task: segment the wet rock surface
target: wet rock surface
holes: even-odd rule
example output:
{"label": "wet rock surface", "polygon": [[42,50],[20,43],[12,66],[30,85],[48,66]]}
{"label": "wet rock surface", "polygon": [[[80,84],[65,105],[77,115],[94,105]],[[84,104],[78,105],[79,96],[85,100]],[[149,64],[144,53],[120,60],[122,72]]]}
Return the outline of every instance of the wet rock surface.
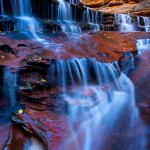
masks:
{"label": "wet rock surface", "polygon": [[[31,142],[31,135],[35,135],[45,146],[46,150],[52,150],[50,149],[58,150],[62,145],[64,139],[67,139],[72,132],[70,125],[67,119],[68,109],[68,105],[74,107],[78,104],[87,109],[94,108],[99,102],[96,101],[94,92],[90,89],[82,92],[80,95],[82,98],[91,97],[90,105],[83,101],[79,102],[79,100],[73,103],[69,98],[65,100],[62,96],[63,90],[56,80],[52,85],[50,82],[51,76],[47,72],[49,68],[54,65],[57,60],[61,60],[65,61],[73,59],[74,57],[81,58],[96,58],[97,61],[104,63],[108,63],[118,61],[120,69],[123,71],[130,66],[131,58],[137,57],[136,39],[149,38],[149,33],[142,32],[130,33],[108,32],[95,32],[91,31],[80,36],[75,37],[75,39],[66,35],[61,32],[61,34],[50,37],[48,35],[44,35],[44,39],[50,42],[48,46],[36,41],[33,39],[22,39],[8,38],[8,36],[1,34],[0,51],[0,62],[1,66],[8,66],[10,72],[18,72],[19,76],[17,82],[18,86],[17,91],[17,98],[19,105],[17,103],[10,112],[12,115],[10,118],[10,114],[4,114],[4,116],[8,115],[7,123],[12,119],[13,126],[5,123],[1,128],[3,130],[2,133],[5,137],[2,141],[0,147],[13,150],[17,143],[21,143],[19,148],[22,149],[25,143]],[[126,133],[126,129],[115,129],[111,136],[117,139],[123,138],[121,143],[117,146],[114,140],[110,137],[110,143],[107,147],[108,149],[112,147],[115,149],[124,148],[122,145],[125,141],[123,139],[126,138],[130,139],[141,135],[142,133],[141,127],[136,126],[132,132]],[[148,77],[147,79],[148,70],[144,66],[145,73],[144,77],[141,75],[142,71],[135,71],[134,80],[137,85],[137,92],[141,86],[140,84],[146,84]],[[112,83],[105,84],[101,88],[103,92],[109,92],[111,85],[114,81],[110,80]],[[149,105],[145,105],[139,104],[139,109],[149,112]],[[66,149],[76,150],[76,140],[71,144]],[[139,91],[138,96],[139,103],[146,99]],[[69,95],[76,99],[75,94],[70,87],[68,90]],[[127,122],[123,119],[122,119],[119,126]],[[80,118],[76,123],[76,129],[79,126]],[[135,61],[135,66],[139,68],[139,63]],[[19,140],[16,136],[22,137]],[[82,140],[82,136],[77,137]],[[17,136],[13,133],[18,132]],[[27,131],[27,135],[23,131]],[[144,54],[148,56],[150,54]],[[3,83],[0,83],[1,87]],[[3,132],[7,130],[4,134]]]}
{"label": "wet rock surface", "polygon": [[[117,24],[116,17],[113,13],[131,13],[136,14],[149,15],[149,1],[125,0],[111,0],[101,1],[103,0],[92,1],[86,0],[85,5],[92,7],[94,10],[84,7],[79,1],[43,0],[34,0],[14,1],[6,0],[0,2],[0,91],[0,149],[9,150],[63,150],[86,150],[91,149],[95,150],[99,149],[104,150],[146,150],[149,146],[148,136],[150,132],[150,127],[148,122],[150,110],[149,97],[149,76],[149,68],[147,64],[149,61],[149,53],[145,51],[146,61],[138,54],[137,45],[137,40],[142,39],[149,39],[149,18],[142,17],[126,16],[125,21],[122,15]],[[125,23],[126,27],[131,27],[135,26],[135,31],[146,31],[140,32],[128,33],[126,28],[121,32],[103,32],[106,31],[119,31],[121,25]],[[136,86],[136,98],[134,98],[134,87],[131,81],[126,75],[130,76]],[[99,10],[99,6],[102,6],[99,11],[93,11]],[[141,111],[140,115],[138,109]]]}
{"label": "wet rock surface", "polygon": [[[150,80],[149,74],[150,72],[148,68],[150,67],[147,65],[149,62],[150,54],[148,50],[146,51],[144,51],[143,54],[139,56],[141,58],[141,62],[139,68],[136,73],[137,74],[133,75],[131,79],[132,79],[135,85],[137,105],[139,108],[139,109],[142,113],[149,114],[150,112],[149,108],[150,102],[149,104],[150,99],[149,88],[150,84],[149,86]],[[139,89],[143,88],[142,89],[142,90]]]}
{"label": "wet rock surface", "polygon": [[[68,37],[62,38],[63,35],[55,36],[51,38],[48,36],[44,36],[45,40],[41,43],[33,39],[29,40],[19,39],[21,40],[11,39],[6,36],[1,34],[0,39],[1,37],[0,55],[1,59],[0,60],[1,65],[14,67],[19,68],[30,66],[34,66],[38,65],[44,67],[49,66],[54,59],[61,59],[59,60],[72,59],[73,57],[82,58],[84,57],[89,58],[96,58],[101,61],[106,62],[112,62],[117,60],[121,60],[126,52],[136,53],[137,50],[136,45],[136,39],[141,39],[145,38],[145,39],[149,37],[149,33],[140,32],[132,33],[107,32],[89,32],[89,34],[84,34],[78,37]],[[48,42],[48,45],[45,44]]]}

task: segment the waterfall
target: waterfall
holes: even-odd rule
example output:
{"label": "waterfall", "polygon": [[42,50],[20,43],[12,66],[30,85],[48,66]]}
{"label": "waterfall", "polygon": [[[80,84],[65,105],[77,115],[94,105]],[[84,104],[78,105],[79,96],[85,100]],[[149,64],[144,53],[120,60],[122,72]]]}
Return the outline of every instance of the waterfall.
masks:
{"label": "waterfall", "polygon": [[14,16],[19,16],[20,17],[27,16],[31,17],[32,13],[31,9],[31,5],[30,0],[11,0],[12,6],[13,8]]}
{"label": "waterfall", "polygon": [[130,32],[141,31],[150,32],[150,17],[138,16],[137,17],[128,15],[126,14],[115,14],[115,20],[117,25],[119,25],[120,32],[121,31],[126,32]]}
{"label": "waterfall", "polygon": [[143,17],[144,21],[145,30],[146,32],[150,32],[150,17]]}
{"label": "waterfall", "polygon": [[29,142],[25,143],[23,150],[45,150],[44,146],[36,137],[32,136],[31,139],[31,143]]}
{"label": "waterfall", "polygon": [[[134,128],[142,127],[143,123],[141,119],[140,119],[138,110],[135,105],[134,86],[130,80],[125,74],[121,73],[118,66],[116,62],[112,63],[105,63],[97,62],[95,58],[81,59],[75,58],[71,60],[57,60],[50,68],[48,72],[51,76],[51,85],[58,84],[62,87],[64,93],[59,95],[59,99],[64,100],[68,105],[68,121],[70,125],[71,130],[71,134],[69,138],[63,140],[63,142],[58,146],[57,150],[61,150],[62,146],[65,150],[69,150],[71,145],[75,145],[73,144],[76,143],[73,150],[92,150],[107,149],[107,144],[112,133],[121,132],[132,134]],[[131,137],[133,141],[127,140],[126,150],[136,149],[138,148],[146,150],[146,129],[143,129],[143,132],[139,135],[135,137]],[[119,127],[121,126],[120,121],[124,124],[125,129]]]}
{"label": "waterfall", "polygon": [[4,68],[4,72],[3,70],[4,74],[3,72],[4,80],[3,87],[4,99],[7,100],[6,104],[9,105],[13,106],[15,104],[16,100],[16,95],[17,79],[17,75],[18,74],[9,72],[9,68]]}
{"label": "waterfall", "polygon": [[4,16],[2,15],[4,15],[4,11],[3,0],[0,0],[0,5],[1,11],[0,15]]}
{"label": "waterfall", "polygon": [[[109,63],[111,64],[97,62],[96,59],[92,58],[90,59],[84,58],[80,59],[76,58],[71,59],[73,60],[57,60],[55,64],[54,63],[52,68],[51,66],[49,71],[51,75],[51,85],[54,80],[56,83],[55,79],[58,78],[57,82],[63,87],[64,91],[67,91],[67,84],[69,84],[71,86],[75,86],[75,82],[77,85],[77,83],[85,87],[92,82],[96,82],[100,84],[106,84],[111,80],[115,80],[116,77],[119,76],[119,69],[118,71],[116,70],[115,72],[114,66],[116,66],[116,63]],[[94,77],[91,76],[95,76],[96,81],[95,81],[90,80]],[[107,74],[109,74],[109,78],[108,79]]]}
{"label": "waterfall", "polygon": [[[119,30],[123,32],[132,32],[141,31],[150,32],[150,17],[138,16],[133,18],[132,16],[124,14],[116,14],[115,16],[116,24],[120,25],[119,26]],[[138,49],[148,49],[150,46],[150,39],[140,39],[138,40],[137,41],[137,45]]]}
{"label": "waterfall", "polygon": [[[142,30],[143,28],[145,32],[150,32],[150,17],[138,16],[140,17],[137,17],[138,22],[138,26],[142,28]],[[143,23],[144,21],[144,24],[141,24],[141,19]]]}
{"label": "waterfall", "polygon": [[[139,16],[141,17],[137,17],[138,22],[138,26],[144,30],[146,32],[150,32],[150,17]],[[137,46],[139,50],[146,50],[150,48],[150,39],[139,39],[137,43]],[[142,25],[140,20],[142,20],[143,24]]]}
{"label": "waterfall", "polygon": [[61,26],[63,31],[64,32],[77,33],[77,34],[81,33],[81,29],[80,28],[75,22],[73,22],[72,16],[72,12],[70,4],[66,2],[63,0],[58,0],[59,4],[58,9],[58,13],[57,20]]}
{"label": "waterfall", "polygon": [[135,31],[135,28],[131,18],[130,15],[124,14],[115,14],[116,25],[117,24],[118,24],[120,28],[120,31],[128,32],[132,32]]}
{"label": "waterfall", "polygon": [[149,50],[150,48],[150,39],[140,39],[138,40],[137,41],[137,46],[138,50]]}
{"label": "waterfall", "polygon": [[73,4],[77,4],[78,5],[80,1],[81,0],[69,0],[69,3]]}
{"label": "waterfall", "polygon": [[90,8],[86,7],[83,12],[82,21],[82,22],[90,24],[95,27],[94,28],[95,31],[99,31],[100,29],[100,24],[97,22],[99,22],[98,18],[99,20],[98,16],[98,12],[96,10],[96,12],[91,10]]}
{"label": "waterfall", "polygon": [[71,21],[72,19],[72,14],[71,7],[69,3],[66,3],[62,0],[58,0],[59,4],[58,9],[58,20],[66,20]]}
{"label": "waterfall", "polygon": [[30,0],[11,0],[13,11],[13,13],[17,20],[17,23],[15,25],[15,30],[29,30],[34,36],[37,29],[38,26],[35,20],[32,16],[32,13]]}

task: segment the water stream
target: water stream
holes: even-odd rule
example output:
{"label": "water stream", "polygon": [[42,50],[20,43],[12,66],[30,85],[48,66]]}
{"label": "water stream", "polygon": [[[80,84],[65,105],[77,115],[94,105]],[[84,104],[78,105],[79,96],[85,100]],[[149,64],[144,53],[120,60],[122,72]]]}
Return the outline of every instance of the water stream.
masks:
{"label": "water stream", "polygon": [[[72,131],[69,138],[63,140],[62,144],[58,145],[57,150],[66,150],[70,150],[70,146],[74,144],[73,150],[105,150],[107,149],[120,150],[126,146],[126,150],[147,150],[147,127],[141,119],[135,103],[135,95],[134,86],[130,79],[123,73],[119,69],[117,62],[109,63],[102,63],[93,58],[83,58],[81,59],[75,58],[71,60],[57,60],[49,69],[47,73],[51,75],[50,84],[58,84],[63,88],[62,94],[59,95],[61,100],[67,102],[68,106],[68,112],[67,116],[69,125]],[[11,0],[13,9],[14,16],[20,21],[15,25],[15,30],[24,30],[28,29],[38,41],[43,42],[37,35],[37,31],[39,27],[38,23],[32,15],[30,0]],[[81,34],[81,30],[77,23],[73,21],[71,5],[63,0],[59,0],[57,22],[59,22],[62,28],[62,30],[68,34]],[[116,15],[116,21],[120,28],[120,32],[132,32],[144,30],[146,32],[150,32],[150,18],[146,17],[138,18],[138,28],[129,15],[118,14],[120,15]],[[4,72],[4,83],[3,87],[5,96],[11,106],[15,105],[16,99],[15,91],[16,91],[17,77],[16,73],[11,73],[5,67]],[[86,8],[83,14],[83,22],[86,22],[95,26],[95,30],[99,30],[99,26],[98,13],[93,11],[91,15],[88,7]],[[30,150],[37,149],[43,149],[42,145],[36,146],[40,143],[36,139],[32,138],[32,144],[29,148],[25,148]],[[145,40],[138,40],[139,46],[140,48],[150,43],[150,38]],[[1,14],[4,15],[3,2],[4,1],[0,0],[1,11],[2,10]],[[68,2],[75,4],[80,1],[71,0]],[[141,18],[144,20],[144,26],[140,21]],[[134,60],[132,58],[131,67],[133,67]],[[108,146],[113,145],[112,148]]]}
{"label": "water stream", "polygon": [[0,13],[3,17],[4,13],[4,9],[3,4],[3,0],[0,0],[0,3],[1,13]]}
{"label": "water stream", "polygon": [[[150,32],[150,17],[139,16],[135,17],[125,14],[116,14],[115,17],[116,22],[119,26],[120,29],[118,29],[122,32],[134,32],[139,31]],[[150,39],[140,39],[137,41],[137,45],[139,49],[145,49],[149,47],[150,45]]]}
{"label": "water stream", "polygon": [[135,27],[131,19],[130,15],[124,14],[116,14],[115,16],[117,24],[120,26],[120,31],[128,32],[132,32],[135,31]]}
{"label": "water stream", "polygon": [[125,32],[132,32],[141,31],[150,32],[150,17],[138,16],[132,16],[125,14],[116,14],[115,16],[115,20],[116,22],[119,26],[119,30]]}
{"label": "water stream", "polygon": [[8,101],[4,102],[7,104],[5,105],[12,106],[15,104],[16,100],[16,96],[17,80],[17,74],[15,73],[10,72],[9,68],[5,67],[3,73],[4,78],[3,82],[4,80],[3,87],[4,99]]}
{"label": "water stream", "polygon": [[[94,29],[95,31],[99,31],[100,29],[100,22],[98,18],[98,12],[93,11],[90,11],[91,9],[87,7],[87,8],[84,9],[82,20],[84,22],[92,25],[93,27],[94,25]],[[91,12],[92,14],[89,13]]]}
{"label": "water stream", "polygon": [[58,9],[58,15],[57,19],[60,24],[62,28],[62,31],[68,33],[66,32],[77,33],[77,34],[81,33],[81,30],[79,26],[74,22],[73,21],[72,16],[72,12],[70,4],[65,2],[64,0],[58,0],[59,4]]}
{"label": "water stream", "polygon": [[[73,150],[90,150],[92,149],[97,150],[102,149],[106,150],[108,147],[107,142],[111,142],[111,136],[117,136],[117,134],[125,134],[125,137],[117,141],[122,143],[127,142],[126,150],[131,150],[140,148],[140,150],[146,150],[146,133],[147,129],[142,127],[144,124],[139,116],[138,110],[135,104],[134,90],[134,86],[128,77],[124,74],[120,72],[118,68],[117,63],[108,64],[97,62],[96,59],[80,59],[74,58],[73,60],[67,61],[57,61],[54,65],[49,71],[51,75],[51,80],[56,82],[55,78],[59,79],[58,81],[63,88],[63,93],[60,98],[68,103],[68,121],[72,130],[72,132],[69,138],[63,140],[63,143],[56,149],[61,150],[62,146],[66,150],[72,149]],[[127,135],[128,140],[122,141]],[[135,131],[136,133],[138,129],[139,134],[135,136]],[[117,146],[111,149],[120,149]],[[94,81],[92,80],[92,76],[95,76]],[[76,143],[74,148],[70,147]],[[78,124],[78,127],[75,126]]]}

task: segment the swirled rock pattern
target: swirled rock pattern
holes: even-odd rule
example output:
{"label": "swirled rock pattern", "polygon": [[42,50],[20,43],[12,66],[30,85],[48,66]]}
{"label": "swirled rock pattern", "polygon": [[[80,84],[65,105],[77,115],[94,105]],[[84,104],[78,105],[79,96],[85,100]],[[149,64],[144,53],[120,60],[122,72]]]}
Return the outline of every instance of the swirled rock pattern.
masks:
{"label": "swirled rock pattern", "polygon": [[81,2],[85,5],[94,9],[97,10],[104,12],[115,13],[128,13],[137,15],[150,16],[150,1],[148,0],[81,0]]}

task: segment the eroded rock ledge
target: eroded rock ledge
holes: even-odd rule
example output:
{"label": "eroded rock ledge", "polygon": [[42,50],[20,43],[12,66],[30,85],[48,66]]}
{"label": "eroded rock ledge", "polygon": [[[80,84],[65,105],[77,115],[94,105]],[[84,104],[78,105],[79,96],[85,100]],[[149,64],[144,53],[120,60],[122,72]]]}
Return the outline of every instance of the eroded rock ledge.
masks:
{"label": "eroded rock ledge", "polygon": [[120,13],[121,14],[127,14],[125,13],[136,15],[146,16],[150,16],[150,4],[149,0],[87,0],[89,1],[85,0],[81,0],[81,1],[84,5],[103,12],[118,14]]}
{"label": "eroded rock ledge", "polygon": [[[149,33],[141,32],[130,33],[110,32],[90,32],[80,36],[77,40],[64,34],[54,34],[53,37],[46,36],[43,38],[50,42],[51,47],[44,47],[42,43],[39,42],[32,39],[19,39],[9,38],[8,36],[1,34],[0,55],[1,58],[0,61],[1,66],[9,66],[11,72],[19,72],[19,81],[18,98],[19,104],[14,107],[12,111],[12,120],[14,124],[24,129],[29,134],[28,136],[20,130],[17,134],[27,141],[31,135],[34,135],[40,139],[45,146],[46,150],[58,149],[61,144],[63,139],[69,136],[71,132],[67,120],[66,112],[67,103],[58,95],[62,93],[62,89],[56,85],[52,87],[50,87],[47,79],[52,77],[47,75],[46,70],[57,60],[68,60],[74,58],[95,58],[99,61],[107,63],[119,61],[121,70],[124,64],[126,68],[132,56],[137,56],[136,39],[146,39],[149,37]],[[14,132],[19,131],[10,124],[4,127],[4,131],[8,130],[8,132],[3,134],[7,138],[3,139],[0,139],[2,142],[0,146],[2,147],[5,146],[12,149],[17,145],[13,142],[15,137]],[[85,96],[93,96],[93,91],[86,91],[82,93]],[[101,87],[103,91],[109,91],[109,84]],[[18,139],[15,139],[15,143],[20,142]],[[21,146],[23,147],[23,140],[21,140]],[[119,135],[123,136],[120,132]],[[23,110],[20,113],[19,110]]]}
{"label": "eroded rock ledge", "polygon": [[[44,44],[32,39],[26,40],[20,38],[20,40],[11,38],[2,34],[0,36],[1,41],[0,44],[0,58],[1,56],[0,62],[1,66],[10,66],[15,68],[26,67],[26,65],[34,63],[42,63],[46,65],[50,64],[52,60],[57,59],[63,60],[67,59],[71,59],[75,57],[78,58],[96,58],[101,61],[106,62],[111,62],[122,59],[124,55],[124,53],[129,52],[135,53],[137,52],[136,43],[136,39],[146,39],[149,37],[149,33],[140,32],[130,33],[108,32],[91,32],[88,34],[84,34],[76,39],[75,41],[73,37],[69,37],[64,34],[57,35],[57,34],[52,37],[46,36],[44,41],[45,43],[49,42],[49,43],[48,47],[44,45]],[[12,34],[14,34],[13,31]]]}

